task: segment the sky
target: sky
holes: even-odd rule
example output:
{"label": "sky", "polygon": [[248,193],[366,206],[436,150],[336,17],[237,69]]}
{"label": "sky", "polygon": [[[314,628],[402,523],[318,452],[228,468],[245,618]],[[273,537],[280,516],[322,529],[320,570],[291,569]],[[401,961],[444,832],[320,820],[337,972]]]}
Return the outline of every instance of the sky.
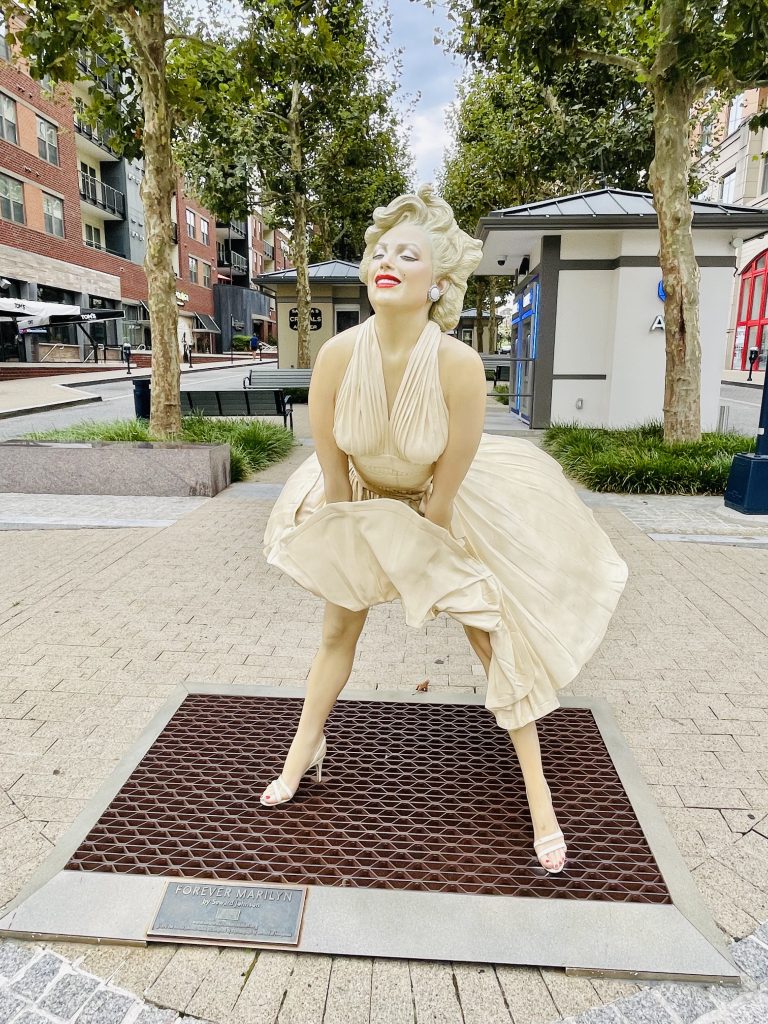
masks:
{"label": "sky", "polygon": [[442,46],[433,42],[436,28],[447,30],[450,24],[445,15],[445,9],[439,2],[430,10],[422,3],[408,0],[388,0],[392,23],[392,47],[402,49],[403,72],[401,79],[402,90],[412,96],[421,93],[411,119],[411,147],[414,157],[416,176],[415,184],[434,181],[443,161],[443,150],[450,140],[445,125],[445,115],[450,104],[455,98],[455,85],[462,73],[462,61],[445,53]]}

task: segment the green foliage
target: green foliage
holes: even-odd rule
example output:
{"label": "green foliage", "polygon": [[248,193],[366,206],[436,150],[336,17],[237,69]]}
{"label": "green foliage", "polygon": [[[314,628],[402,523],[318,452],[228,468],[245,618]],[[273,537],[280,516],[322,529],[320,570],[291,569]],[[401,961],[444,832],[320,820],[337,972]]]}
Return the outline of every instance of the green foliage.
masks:
{"label": "green foliage", "polygon": [[705,433],[698,442],[667,444],[663,438],[663,423],[651,422],[634,428],[619,430],[583,427],[573,422],[555,425],[545,431],[544,448],[558,460],[569,475],[588,488],[598,491],[622,493],[681,494],[724,494],[733,456],[738,453],[755,451],[754,439],[732,434]]}
{"label": "green foliage", "polygon": [[240,334],[232,335],[232,347],[237,351],[250,351],[250,336]]}
{"label": "green foliage", "polygon": [[[207,444],[229,444],[231,456],[231,482],[242,480],[273,463],[285,458],[295,443],[293,434],[281,426],[257,419],[249,420],[188,416],[182,418],[182,429],[180,435],[174,437],[173,441]],[[161,441],[169,439],[153,435],[146,420],[123,420],[106,423],[86,421],[64,428],[28,434],[28,438],[36,440],[71,441]]]}
{"label": "green foliage", "polygon": [[505,383],[497,383],[494,387],[494,396],[496,401],[506,406],[509,404],[509,385]]}
{"label": "green foliage", "polygon": [[[212,116],[200,117],[186,139],[179,139],[175,148],[191,189],[201,202],[222,218],[241,217],[257,206],[264,210],[270,224],[295,233],[296,195],[302,195],[311,229],[309,258],[354,258],[361,254],[363,233],[373,208],[391,200],[408,187],[409,159],[402,135],[401,115],[392,103],[397,83],[377,47],[377,41],[386,36],[386,18],[373,33],[366,4],[360,0],[313,0],[299,5],[291,0],[246,0],[244,33],[231,52],[238,71],[229,88],[226,104]],[[290,119],[298,111],[298,134],[293,138]]]}
{"label": "green foliage", "polygon": [[478,70],[460,83],[458,100],[449,117],[454,146],[441,175],[442,192],[466,230],[473,232],[479,218],[491,210],[598,187],[639,189],[652,155],[652,111],[649,97],[625,70],[593,64],[560,69],[543,88],[533,75],[514,65],[507,71]]}

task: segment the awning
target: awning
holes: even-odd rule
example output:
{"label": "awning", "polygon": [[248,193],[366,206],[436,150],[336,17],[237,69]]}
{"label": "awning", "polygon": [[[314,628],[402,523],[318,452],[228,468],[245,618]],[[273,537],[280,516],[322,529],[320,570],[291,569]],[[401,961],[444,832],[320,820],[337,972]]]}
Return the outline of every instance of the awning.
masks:
{"label": "awning", "polygon": [[193,333],[216,333],[220,335],[221,331],[213,318],[206,314],[198,313],[194,314],[196,326],[192,329]]}
{"label": "awning", "polygon": [[14,298],[0,298],[0,320],[14,320],[24,317],[32,317],[50,314],[66,314],[72,315],[80,313],[80,307],[73,305],[44,302]]}
{"label": "awning", "polygon": [[[125,317],[124,310],[104,309],[92,309],[80,307],[66,307],[58,304],[54,306],[57,312],[42,313],[34,316],[27,316],[18,320],[18,328],[23,331],[37,326],[83,324],[101,321],[121,319]],[[61,312],[62,309],[70,309],[74,312]]]}

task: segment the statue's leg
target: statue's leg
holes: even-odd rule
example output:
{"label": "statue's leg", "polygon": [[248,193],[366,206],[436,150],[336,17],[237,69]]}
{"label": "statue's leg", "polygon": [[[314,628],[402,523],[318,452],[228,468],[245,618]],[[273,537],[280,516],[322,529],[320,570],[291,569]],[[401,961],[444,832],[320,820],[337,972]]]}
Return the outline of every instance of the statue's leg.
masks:
{"label": "statue's leg", "polygon": [[353,612],[329,602],[325,605],[321,643],[313,661],[307,680],[305,697],[299,724],[282,771],[282,779],[291,790],[295,790],[306,768],[320,744],[325,723],[338,696],[351,674],[357,643],[367,617],[367,609]]}
{"label": "statue's leg", "polygon": [[[518,757],[525,785],[534,832],[534,839],[550,836],[560,830],[552,805],[551,794],[544,774],[536,722],[532,722],[521,728],[508,731]],[[487,632],[474,627],[464,626],[470,644],[480,660],[488,677],[491,654],[490,636]],[[539,858],[544,867],[557,872],[565,860],[565,852],[561,850]]]}

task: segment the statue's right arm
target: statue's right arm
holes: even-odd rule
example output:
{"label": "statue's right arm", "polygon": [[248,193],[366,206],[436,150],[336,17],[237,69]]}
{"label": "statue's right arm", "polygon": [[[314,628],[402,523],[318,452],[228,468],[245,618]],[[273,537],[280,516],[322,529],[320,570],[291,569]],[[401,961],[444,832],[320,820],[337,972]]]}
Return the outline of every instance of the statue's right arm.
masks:
{"label": "statue's right arm", "polygon": [[317,455],[323,474],[326,503],[352,500],[352,490],[349,475],[349,462],[347,454],[337,446],[333,433],[333,427],[336,391],[341,381],[348,356],[346,346],[333,343],[337,340],[333,338],[320,349],[314,365],[309,393],[309,418]]}

